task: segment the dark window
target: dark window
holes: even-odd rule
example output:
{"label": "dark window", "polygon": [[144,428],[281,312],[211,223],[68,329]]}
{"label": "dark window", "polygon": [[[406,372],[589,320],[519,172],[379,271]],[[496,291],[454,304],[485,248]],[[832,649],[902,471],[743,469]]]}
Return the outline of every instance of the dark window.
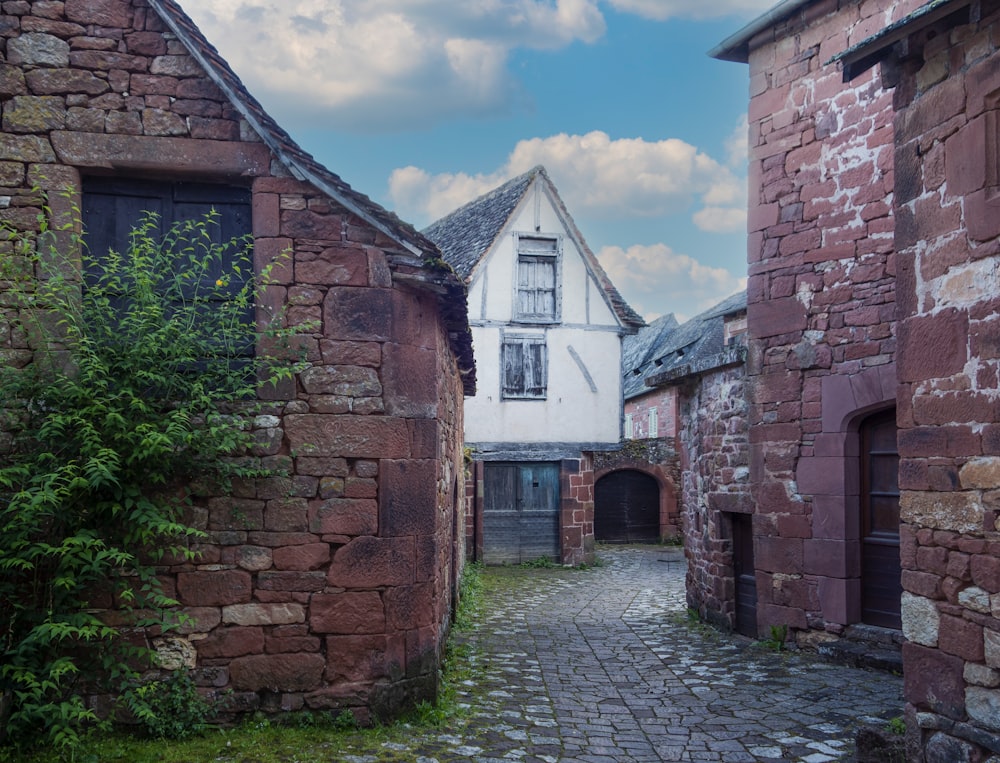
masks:
{"label": "dark window", "polygon": [[544,399],[546,394],[547,380],[547,355],[544,337],[530,336],[512,336],[508,335],[503,337],[502,352],[502,397],[506,399]]}
{"label": "dark window", "polygon": [[517,291],[515,299],[515,320],[534,322],[556,322],[559,316],[558,268],[559,242],[557,238],[518,235]]}
{"label": "dark window", "polygon": [[[82,220],[86,234],[85,242],[93,261],[84,281],[95,279],[101,262],[112,249],[124,257],[128,254],[132,230],[144,220],[149,212],[155,213],[158,219],[155,235],[161,236],[176,223],[205,219],[206,215],[214,210],[216,222],[205,228],[213,244],[220,244],[252,234],[251,191],[245,188],[205,183],[148,181],[129,179],[93,177],[84,179],[82,199]],[[196,293],[201,297],[210,292],[209,302],[219,303],[233,297],[244,288],[251,274],[248,267],[237,268],[233,258],[242,252],[227,250],[226,256],[207,270],[203,279],[211,282],[212,289],[205,289],[202,283],[191,283],[186,298]],[[249,327],[254,324],[253,306],[248,306],[242,318]],[[255,349],[250,345],[239,350],[239,354],[249,358]],[[128,293],[121,295],[122,304],[127,304]],[[206,304],[205,310],[211,310],[211,304]]]}

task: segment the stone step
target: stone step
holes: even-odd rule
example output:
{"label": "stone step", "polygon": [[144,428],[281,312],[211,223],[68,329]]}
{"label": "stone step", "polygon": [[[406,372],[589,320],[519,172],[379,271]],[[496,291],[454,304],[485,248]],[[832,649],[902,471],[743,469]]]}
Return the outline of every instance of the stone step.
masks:
{"label": "stone step", "polygon": [[837,641],[821,644],[817,646],[818,653],[827,659],[837,663],[855,667],[866,668],[901,674],[903,669],[901,651],[899,645],[867,642],[844,638]]}

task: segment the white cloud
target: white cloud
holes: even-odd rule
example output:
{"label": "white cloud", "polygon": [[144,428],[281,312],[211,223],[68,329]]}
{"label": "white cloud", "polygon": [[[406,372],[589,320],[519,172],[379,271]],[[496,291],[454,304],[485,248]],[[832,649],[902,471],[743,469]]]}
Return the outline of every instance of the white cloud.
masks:
{"label": "white cloud", "polygon": [[681,322],[712,306],[728,296],[746,287],[746,278],[737,276],[725,268],[706,266],[688,255],[675,252],[665,244],[660,243],[651,245],[634,245],[626,249],[616,246],[604,247],[597,256],[612,280],[634,309],[649,319],[665,310],[673,312]]}
{"label": "white cloud", "polygon": [[582,135],[563,134],[519,141],[508,157],[506,164],[495,172],[473,175],[462,173],[432,175],[414,166],[394,170],[388,182],[392,207],[406,219],[429,223],[539,163],[546,167],[573,216],[595,220],[654,217],[687,212],[698,198],[705,208],[693,214],[695,223],[705,231],[730,232],[741,230],[745,222],[746,195],[745,182],[731,170],[689,144],[675,138],[649,142],[640,138],[612,140],[605,132],[595,131]]}
{"label": "white cloud", "polygon": [[748,121],[748,113],[743,113],[737,121],[736,125],[725,143],[729,166],[742,168],[747,165],[749,156]]}
{"label": "white cloud", "polygon": [[635,14],[651,19],[660,21],[675,17],[699,19],[739,16],[751,17],[764,12],[775,4],[775,0],[716,0],[712,3],[701,0],[610,0],[610,4],[617,10]]}
{"label": "white cloud", "polygon": [[331,124],[343,129],[391,129],[395,126],[413,127],[459,116],[481,116],[505,112],[519,98],[520,86],[507,67],[508,54],[513,48],[556,49],[576,41],[593,42],[605,34],[605,22],[596,0],[336,0],[184,0],[187,11],[256,95],[287,117]]}

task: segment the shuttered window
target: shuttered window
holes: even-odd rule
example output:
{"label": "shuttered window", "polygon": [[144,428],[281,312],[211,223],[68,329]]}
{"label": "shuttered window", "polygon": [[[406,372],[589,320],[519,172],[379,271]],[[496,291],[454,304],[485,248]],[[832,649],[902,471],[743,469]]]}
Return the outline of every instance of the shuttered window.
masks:
{"label": "shuttered window", "polygon": [[624,432],[624,437],[627,439],[633,439],[634,435],[633,414],[629,413],[625,415]]}
{"label": "shuttered window", "polygon": [[518,336],[504,335],[502,347],[502,399],[544,399],[546,395],[547,379],[547,350],[544,337],[530,336]]}
{"label": "shuttered window", "polygon": [[559,253],[559,239],[552,237],[517,235],[518,254],[517,273],[517,288],[515,298],[514,319],[531,322],[556,322],[559,317],[559,291],[558,287]]}
{"label": "shuttered window", "polygon": [[[123,178],[92,177],[83,179],[82,218],[85,230],[87,246],[94,260],[91,268],[100,268],[102,260],[110,250],[127,256],[132,230],[143,221],[145,212],[155,212],[159,221],[157,236],[166,233],[174,223],[201,220],[213,209],[217,214],[217,223],[206,227],[205,234],[210,237],[213,244],[221,244],[250,234],[252,229],[251,191],[246,188],[206,183],[148,181]],[[223,256],[222,261],[213,263],[210,271],[202,275],[211,285],[207,289],[204,283],[192,283],[187,286],[184,297],[206,300],[205,311],[212,311],[211,300],[228,300],[238,294],[251,274]],[[241,319],[248,327],[254,324],[253,307],[248,305]],[[236,354],[245,358],[254,356],[253,344],[237,349]],[[86,273],[84,282],[96,277],[96,273]],[[129,300],[128,294],[122,294],[121,299],[123,306]]]}
{"label": "shuttered window", "polygon": [[648,438],[658,438],[658,409],[654,407],[649,410],[648,415]]}

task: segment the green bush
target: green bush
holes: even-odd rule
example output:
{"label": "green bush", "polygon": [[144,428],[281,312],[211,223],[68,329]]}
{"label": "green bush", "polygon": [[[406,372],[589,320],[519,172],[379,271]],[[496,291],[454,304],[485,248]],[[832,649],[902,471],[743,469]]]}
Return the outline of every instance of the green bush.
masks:
{"label": "green bush", "polygon": [[[253,321],[246,321],[268,279],[268,271],[254,275],[250,240],[213,243],[218,216],[177,224],[160,236],[155,215],[137,221],[126,252],[90,253],[79,235],[78,218],[55,231],[42,215],[36,234],[8,232],[7,248],[0,250],[0,302],[11,335],[30,339],[33,361],[20,368],[0,357],[0,744],[21,746],[40,743],[71,751],[97,716],[83,701],[90,692],[118,694],[138,669],[148,667],[150,652],[122,637],[123,630],[164,623],[164,612],[175,603],[161,589],[156,563],[192,557],[191,544],[201,534],[186,522],[195,482],[224,492],[232,478],[263,475],[259,465],[245,455],[253,437],[248,424],[259,385],[291,376],[294,364],[261,354],[246,356],[262,340]],[[274,315],[271,346],[290,335]],[[102,615],[109,608],[119,609],[113,620]],[[229,290],[230,278],[242,285]]]}
{"label": "green bush", "polygon": [[216,714],[214,706],[199,695],[193,682],[186,672],[176,671],[166,678],[131,686],[122,695],[121,700],[144,735],[151,738],[181,740],[205,731]]}

